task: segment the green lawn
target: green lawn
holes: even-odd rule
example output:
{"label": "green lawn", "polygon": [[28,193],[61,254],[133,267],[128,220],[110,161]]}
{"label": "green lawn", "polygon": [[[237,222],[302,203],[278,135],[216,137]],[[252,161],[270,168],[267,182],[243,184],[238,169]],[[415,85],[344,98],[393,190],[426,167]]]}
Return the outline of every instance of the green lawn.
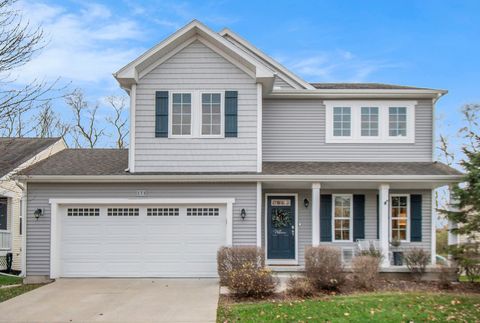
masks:
{"label": "green lawn", "polygon": [[[470,282],[470,280],[466,277],[468,276],[463,275],[459,277],[460,282]],[[476,283],[480,282],[480,278],[477,278],[473,281],[476,282],[478,282]]]}
{"label": "green lawn", "polygon": [[334,296],[322,299],[286,302],[267,302],[221,305],[218,310],[218,322],[267,322],[271,321],[290,322],[317,322],[321,321],[342,322],[399,322],[436,320],[437,321],[461,321],[470,322],[477,321],[480,316],[480,295],[466,295],[415,293],[399,293],[377,294],[373,293],[347,296]]}
{"label": "green lawn", "polygon": [[37,284],[35,285],[32,284],[28,285],[24,285],[16,287],[6,288],[0,289],[0,303],[9,299],[17,296],[30,291],[39,287],[44,286],[42,285]]}
{"label": "green lawn", "polygon": [[22,284],[23,279],[20,277],[11,277],[13,276],[0,275],[0,286],[8,285],[21,284]]}

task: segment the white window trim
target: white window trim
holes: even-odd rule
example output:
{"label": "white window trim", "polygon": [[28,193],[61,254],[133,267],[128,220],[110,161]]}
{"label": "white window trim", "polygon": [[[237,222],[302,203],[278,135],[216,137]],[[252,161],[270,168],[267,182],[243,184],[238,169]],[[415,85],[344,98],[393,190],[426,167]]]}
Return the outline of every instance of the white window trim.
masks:
{"label": "white window trim", "polygon": [[[173,91],[169,91],[169,97],[168,138],[178,139],[201,138],[225,138],[225,129],[224,131],[225,124],[224,101],[225,91],[209,90],[178,90]],[[202,129],[202,94],[220,94],[221,119],[220,135],[202,135],[201,131]],[[191,116],[190,135],[175,135],[172,133],[173,123],[173,94],[191,94]]]}
{"label": "white window trim", "polygon": [[[168,129],[169,135],[168,133],[169,138],[193,138],[194,136],[194,108],[195,104],[194,100],[194,92],[185,90],[186,91],[169,91],[169,99],[168,103],[169,105],[168,110],[169,108],[168,116],[169,120],[168,121]],[[173,132],[173,95],[176,94],[190,94],[191,96],[191,118],[190,131],[190,135],[174,135]]]}
{"label": "white window trim", "polygon": [[[224,91],[200,91],[199,94],[199,112],[198,110],[199,116],[198,115],[199,125],[199,134],[198,132],[199,137],[204,138],[224,138],[225,130],[224,131],[225,124],[224,101]],[[214,134],[206,135],[202,134],[203,118],[203,111],[202,95],[205,94],[220,94],[220,113],[221,117],[220,122],[221,122],[220,127],[220,134],[216,135]]]}
{"label": "white window trim", "polygon": [[[324,102],[326,109],[326,143],[415,143],[415,107],[418,101],[406,100],[391,100],[387,101],[365,100],[350,100],[344,101],[328,100]],[[407,136],[403,137],[397,137],[389,136],[389,107],[407,107]],[[351,136],[333,136],[333,107],[351,107]],[[361,136],[361,107],[379,107],[378,136]]]}
{"label": "white window trim", "polygon": [[389,204],[389,238],[391,242],[392,240],[392,232],[393,234],[392,225],[393,218],[392,215],[392,207],[393,205],[392,201],[393,197],[407,197],[407,207],[406,205],[407,211],[407,226],[406,231],[407,229],[406,236],[406,240],[401,240],[401,242],[410,242],[410,227],[411,223],[410,206],[410,194],[392,194],[390,195]]}
{"label": "white window trim", "polygon": [[[332,242],[353,242],[353,194],[332,194],[332,216],[331,214],[332,220]],[[347,240],[339,240],[335,239],[335,198],[337,197],[348,197],[350,200],[350,207],[349,228],[349,239]]]}

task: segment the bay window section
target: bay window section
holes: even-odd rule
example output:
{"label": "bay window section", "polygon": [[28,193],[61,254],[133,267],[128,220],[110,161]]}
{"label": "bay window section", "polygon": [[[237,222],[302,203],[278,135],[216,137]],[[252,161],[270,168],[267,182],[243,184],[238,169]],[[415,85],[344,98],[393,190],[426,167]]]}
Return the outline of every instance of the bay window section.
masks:
{"label": "bay window section", "polygon": [[389,137],[407,137],[407,111],[406,107],[389,107]]}
{"label": "bay window section", "polygon": [[333,241],[339,242],[342,241],[352,241],[352,213],[353,215],[352,206],[352,195],[333,195],[333,202],[334,206],[333,210],[333,223],[334,221],[333,230]]}
{"label": "bay window section", "polygon": [[378,124],[379,118],[379,112],[378,107],[361,107],[361,136],[379,136],[379,128]]}
{"label": "bay window section", "polygon": [[347,137],[351,136],[351,107],[333,107],[333,135],[337,137]]}
{"label": "bay window section", "polygon": [[391,195],[391,212],[391,240],[404,241],[408,241],[409,212],[409,195]]}
{"label": "bay window section", "polygon": [[221,135],[221,123],[222,116],[221,101],[221,97],[220,93],[202,93],[202,117],[201,134],[204,136],[216,136]]}
{"label": "bay window section", "polygon": [[172,93],[172,136],[190,136],[192,133],[192,97],[190,93]]}

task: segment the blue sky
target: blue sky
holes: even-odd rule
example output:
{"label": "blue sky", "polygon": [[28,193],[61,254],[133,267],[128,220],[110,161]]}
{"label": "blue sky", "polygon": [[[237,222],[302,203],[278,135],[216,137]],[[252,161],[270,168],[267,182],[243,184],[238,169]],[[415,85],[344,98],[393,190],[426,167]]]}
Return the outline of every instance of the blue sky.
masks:
{"label": "blue sky", "polygon": [[[25,82],[33,78],[54,79],[59,76],[73,88],[80,87],[84,89],[90,100],[101,102],[106,95],[122,94],[111,74],[165,37],[193,19],[198,19],[217,31],[227,26],[308,81],[327,82],[382,82],[445,89],[450,92],[437,105],[438,131],[446,134],[455,142],[455,133],[461,124],[459,109],[462,104],[480,102],[480,25],[478,21],[480,1],[274,1],[139,1],[127,0],[105,1],[33,1],[19,3],[27,19],[42,25],[49,39],[48,47],[22,70],[18,82]],[[58,109],[67,109],[59,102]]]}

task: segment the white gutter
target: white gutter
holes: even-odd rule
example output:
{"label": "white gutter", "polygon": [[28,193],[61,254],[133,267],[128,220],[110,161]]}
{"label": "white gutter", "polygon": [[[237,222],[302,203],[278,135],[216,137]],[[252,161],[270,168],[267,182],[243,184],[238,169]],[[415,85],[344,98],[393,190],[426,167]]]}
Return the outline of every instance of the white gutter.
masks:
{"label": "white gutter", "polygon": [[438,98],[448,92],[444,90],[416,89],[319,89],[313,90],[291,89],[287,89],[285,90],[276,90],[269,94],[268,97],[273,98],[301,98],[299,97],[310,98],[341,99],[348,98],[366,98],[370,99],[391,98],[414,98],[418,99],[423,98],[429,98],[427,99]]}
{"label": "white gutter", "polygon": [[93,182],[238,182],[275,181],[280,182],[284,181],[289,182],[301,181],[314,182],[320,181],[325,182],[376,182],[380,181],[399,182],[409,182],[413,181],[426,182],[459,182],[463,179],[463,175],[313,175],[275,175],[253,174],[214,174],[186,175],[177,174],[167,175],[140,175],[115,175],[93,176],[71,175],[60,176],[40,175],[22,176],[21,179],[30,182],[43,182],[47,183],[66,182],[74,182],[78,183]]}

